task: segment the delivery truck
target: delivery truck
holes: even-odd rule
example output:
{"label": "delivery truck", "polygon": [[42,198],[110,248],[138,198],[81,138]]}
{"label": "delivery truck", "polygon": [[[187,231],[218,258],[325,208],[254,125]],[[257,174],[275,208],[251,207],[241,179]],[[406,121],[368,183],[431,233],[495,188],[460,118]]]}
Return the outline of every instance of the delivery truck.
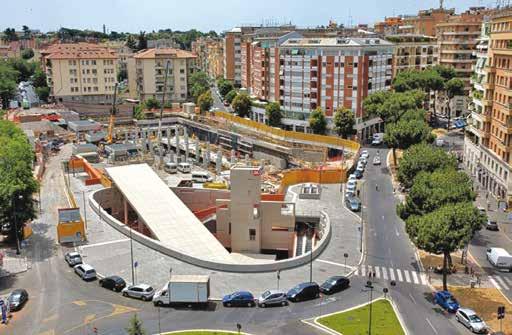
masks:
{"label": "delivery truck", "polygon": [[210,293],[210,281],[209,276],[201,275],[172,275],[168,283],[160,290],[156,292],[153,298],[153,302],[155,306],[159,306],[177,304],[181,304],[189,306],[196,305],[207,305]]}
{"label": "delivery truck", "polygon": [[501,248],[489,248],[486,253],[488,261],[495,267],[499,269],[510,271],[512,271],[512,255],[509,254],[505,249]]}

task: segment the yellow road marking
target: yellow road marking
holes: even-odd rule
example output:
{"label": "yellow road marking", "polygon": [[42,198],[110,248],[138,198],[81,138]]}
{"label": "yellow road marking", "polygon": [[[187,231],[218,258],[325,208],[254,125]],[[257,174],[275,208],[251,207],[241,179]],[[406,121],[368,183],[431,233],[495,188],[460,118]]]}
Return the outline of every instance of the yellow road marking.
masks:
{"label": "yellow road marking", "polygon": [[54,329],[51,329],[49,330],[38,334],[41,335],[55,335],[55,333]]}
{"label": "yellow road marking", "polygon": [[57,314],[54,314],[49,317],[42,320],[43,323],[45,323],[56,320],[57,318]]}
{"label": "yellow road marking", "polygon": [[91,321],[95,319],[96,315],[94,314],[88,314],[90,315],[86,315],[84,319],[84,323],[86,324],[91,322]]}
{"label": "yellow road marking", "polygon": [[77,305],[78,306],[86,306],[87,304],[86,302],[81,300],[76,300],[78,301],[73,301],[72,303]]}
{"label": "yellow road marking", "polygon": [[108,317],[112,316],[126,313],[138,311],[136,310],[138,309],[130,307],[121,305],[114,304],[114,310]]}

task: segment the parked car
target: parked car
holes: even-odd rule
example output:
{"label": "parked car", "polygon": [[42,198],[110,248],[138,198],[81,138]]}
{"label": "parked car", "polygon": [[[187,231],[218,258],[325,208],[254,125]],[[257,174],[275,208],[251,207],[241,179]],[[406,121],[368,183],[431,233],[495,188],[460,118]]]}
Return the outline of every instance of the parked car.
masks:
{"label": "parked car", "polygon": [[384,136],[384,134],[382,133],[376,133],[372,135],[372,140],[371,144],[374,146],[376,146],[382,144]]}
{"label": "parked car", "polygon": [[223,103],[223,105],[227,107],[228,106],[230,105],[228,101],[226,99]]}
{"label": "parked car", "polygon": [[373,161],[373,165],[381,165],[381,160],[380,155],[379,157],[378,155],[374,157]]}
{"label": "parked car", "polygon": [[223,306],[228,307],[253,307],[256,305],[254,297],[251,292],[245,291],[238,291],[231,294],[224,296],[222,300]]}
{"label": "parked car", "polygon": [[135,285],[132,285],[124,288],[122,291],[123,296],[127,297],[131,297],[141,299],[145,301],[149,301],[152,300],[153,296],[155,293],[155,291],[150,285],[146,284],[139,284]]}
{"label": "parked car", "polygon": [[348,178],[347,182],[354,181],[356,181],[358,179],[355,173],[351,174],[350,174]]}
{"label": "parked car", "polygon": [[349,189],[345,190],[345,198],[355,197],[356,196],[355,193],[355,189],[351,190],[347,190]]}
{"label": "parked car", "polygon": [[368,150],[362,150],[360,156],[361,157],[363,157],[367,159],[369,158],[369,154]]}
{"label": "parked car", "polygon": [[458,310],[459,306],[457,300],[453,297],[451,293],[447,291],[438,291],[434,293],[434,303],[435,303],[441,306],[441,307],[449,312],[454,313]]}
{"label": "parked car", "polygon": [[353,196],[347,197],[345,199],[345,203],[346,207],[350,209],[351,211],[356,212],[360,211],[361,207],[361,201],[356,197],[352,195]]}
{"label": "parked car", "polygon": [[333,276],[329,278],[320,286],[320,291],[324,294],[333,294],[341,291],[347,289],[350,285],[350,281],[347,277],[341,276]]}
{"label": "parked car", "polygon": [[459,308],[456,313],[455,316],[458,322],[460,322],[474,333],[487,333],[487,325],[473,310],[464,308]]}
{"label": "parked car", "polygon": [[83,280],[92,280],[96,279],[96,272],[94,268],[90,265],[83,263],[74,266],[74,272],[80,276]]}
{"label": "parked car", "polygon": [[499,269],[507,270],[508,271],[512,271],[512,255],[509,254],[508,251],[502,248],[489,248],[486,252],[486,256],[489,262],[495,267]]}
{"label": "parked car", "polygon": [[24,289],[17,289],[13,291],[12,291],[8,298],[9,305],[10,311],[17,311],[21,309],[28,300],[29,296],[27,291]]}
{"label": "parked car", "polygon": [[358,159],[358,163],[361,163],[366,166],[368,162],[367,158],[361,157]]}
{"label": "parked car", "polygon": [[81,255],[77,252],[69,252],[65,254],[65,260],[68,264],[70,266],[74,266],[78,264],[82,264],[82,260]]}
{"label": "parked car", "polygon": [[108,276],[99,280],[99,285],[104,288],[119,292],[123,290],[126,286],[126,283],[123,278],[120,277],[115,275],[111,275],[113,276]]}
{"label": "parked car", "polygon": [[499,231],[498,223],[495,221],[487,220],[487,222],[485,228],[488,230],[495,231]]}
{"label": "parked car", "polygon": [[357,168],[354,172],[354,176],[355,175],[357,179],[361,179],[363,176],[363,172],[365,171],[361,170],[357,170]]}
{"label": "parked car", "polygon": [[295,302],[304,301],[314,299],[320,297],[320,289],[317,283],[313,282],[306,282],[298,285],[288,291],[287,296],[288,300]]}
{"label": "parked car", "polygon": [[365,168],[365,164],[359,161],[357,164],[357,168],[358,170],[362,170],[364,173]]}
{"label": "parked car", "polygon": [[286,293],[276,290],[266,290],[258,299],[258,306],[263,308],[265,307],[275,305],[273,306],[279,305],[284,306],[288,304]]}

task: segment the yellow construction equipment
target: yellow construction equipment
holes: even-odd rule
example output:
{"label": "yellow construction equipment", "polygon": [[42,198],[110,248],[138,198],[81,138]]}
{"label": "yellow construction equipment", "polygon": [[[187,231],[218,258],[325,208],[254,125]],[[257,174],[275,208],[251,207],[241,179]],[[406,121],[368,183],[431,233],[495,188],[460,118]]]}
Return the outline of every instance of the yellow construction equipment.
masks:
{"label": "yellow construction equipment", "polygon": [[108,132],[106,138],[106,143],[110,145],[113,141],[113,134],[115,121],[116,109],[116,105],[117,91],[118,83],[115,83],[114,93],[112,107],[110,115],[108,130]]}

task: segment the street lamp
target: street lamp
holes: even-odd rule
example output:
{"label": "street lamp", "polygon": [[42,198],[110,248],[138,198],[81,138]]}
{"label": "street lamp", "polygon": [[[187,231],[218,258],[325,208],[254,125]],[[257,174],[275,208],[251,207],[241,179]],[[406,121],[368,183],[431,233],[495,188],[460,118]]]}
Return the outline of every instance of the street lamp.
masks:
{"label": "street lamp", "polygon": [[[313,262],[313,239],[311,244],[310,257],[310,282],[313,282],[312,272],[313,270],[312,266]],[[314,224],[306,223],[305,223],[307,227],[313,231],[314,234],[314,232]],[[315,237],[314,236],[314,235],[313,233],[312,239]]]}
{"label": "street lamp", "polygon": [[132,285],[135,285],[134,265],[133,256],[133,251],[132,234],[132,228],[130,224],[128,224],[130,229],[130,247],[131,265],[131,271],[132,281]]}
{"label": "street lamp", "polygon": [[349,256],[348,253],[344,253],[344,263],[345,271],[347,267],[346,264],[348,256]]}
{"label": "street lamp", "polygon": [[368,335],[371,335],[371,331],[372,315],[372,305],[373,291],[374,287],[371,281],[367,281],[365,287],[368,288],[370,293],[369,298],[369,318],[368,331]]}
{"label": "street lamp", "polygon": [[[18,228],[17,223],[16,212],[15,203],[16,205],[16,200],[14,194],[13,195],[11,199],[11,202],[13,214],[14,228],[15,232],[16,246],[16,254],[19,255],[20,255],[20,245]],[[18,199],[23,199],[23,196],[19,194]]]}

